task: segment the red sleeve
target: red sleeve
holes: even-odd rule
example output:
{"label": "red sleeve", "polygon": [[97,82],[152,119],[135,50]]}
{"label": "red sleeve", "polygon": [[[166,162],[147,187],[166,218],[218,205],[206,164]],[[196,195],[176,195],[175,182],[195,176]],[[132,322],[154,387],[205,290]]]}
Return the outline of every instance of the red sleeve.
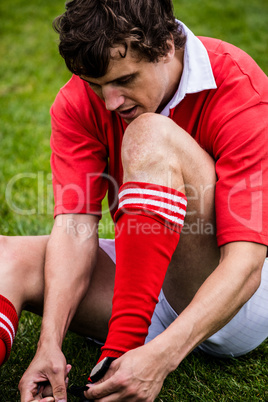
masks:
{"label": "red sleeve", "polygon": [[103,138],[99,132],[96,122],[96,114],[92,109],[87,90],[81,80],[74,76],[69,83],[59,93],[51,109],[52,127],[51,146],[52,152],[51,163],[53,178],[53,185],[55,204],[54,215],[69,213],[89,213],[101,216],[101,203],[107,190],[107,181],[104,174],[107,169],[107,149]]}
{"label": "red sleeve", "polygon": [[268,78],[252,59],[245,52],[225,42],[203,38],[203,42],[207,48],[217,85],[217,89],[209,93],[201,114],[202,127],[199,142],[215,158],[217,179],[215,197],[216,221],[217,238],[219,246],[236,241],[248,241],[268,245],[268,112]]}
{"label": "red sleeve", "polygon": [[267,146],[268,134],[268,104],[261,104],[240,113],[234,118],[227,122],[221,129],[216,141],[218,158],[216,162],[216,171],[218,179],[216,186],[215,200],[216,212],[217,238],[219,246],[232,241],[251,241],[263,244],[268,245],[268,150]]}

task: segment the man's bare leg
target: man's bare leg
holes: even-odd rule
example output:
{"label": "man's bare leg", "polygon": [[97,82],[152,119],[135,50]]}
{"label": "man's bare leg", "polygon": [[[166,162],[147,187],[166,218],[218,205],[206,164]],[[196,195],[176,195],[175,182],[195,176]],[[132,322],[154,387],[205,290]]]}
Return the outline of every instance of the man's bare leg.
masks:
{"label": "man's bare leg", "polygon": [[[19,317],[22,310],[27,310],[42,315],[44,291],[44,266],[46,247],[49,236],[2,237],[0,243],[0,269],[1,275],[0,290],[0,294],[7,298],[14,306]],[[107,327],[111,312],[111,306],[115,268],[113,262],[103,250],[99,249],[98,261],[92,277],[90,286],[87,295],[81,304],[71,325],[71,329],[79,333],[99,339],[104,340],[107,334]]]}
{"label": "man's bare leg", "polygon": [[200,286],[216,267],[219,262],[220,255],[216,240],[214,200],[216,177],[214,161],[196,142],[191,136],[175,124],[172,120],[159,115],[147,114],[134,121],[129,127],[124,137],[122,154],[124,166],[124,181],[139,181],[164,185],[180,191],[185,191],[188,201],[186,217],[179,244],[174,254],[166,276],[163,288],[165,295],[172,306],[178,314],[187,306]]}

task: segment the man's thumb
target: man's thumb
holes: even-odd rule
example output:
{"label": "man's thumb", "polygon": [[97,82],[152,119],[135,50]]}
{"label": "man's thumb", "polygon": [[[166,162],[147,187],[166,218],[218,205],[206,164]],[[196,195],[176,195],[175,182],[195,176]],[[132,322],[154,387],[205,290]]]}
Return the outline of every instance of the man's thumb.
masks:
{"label": "man's thumb", "polygon": [[53,392],[53,396],[55,400],[55,402],[67,402],[66,390],[66,386],[64,382],[63,384],[59,384],[52,386]]}

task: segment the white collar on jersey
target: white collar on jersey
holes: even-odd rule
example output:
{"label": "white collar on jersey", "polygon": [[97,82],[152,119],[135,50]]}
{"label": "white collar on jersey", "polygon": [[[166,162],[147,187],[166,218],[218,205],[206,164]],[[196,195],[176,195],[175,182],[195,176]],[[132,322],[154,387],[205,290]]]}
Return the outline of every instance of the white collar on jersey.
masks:
{"label": "white collar on jersey", "polygon": [[186,35],[186,41],[184,53],[184,62],[183,71],[178,89],[170,101],[161,112],[162,115],[168,116],[170,109],[172,109],[182,101],[187,94],[200,92],[204,90],[213,89],[217,88],[207,51],[202,43],[182,21],[178,21]]}

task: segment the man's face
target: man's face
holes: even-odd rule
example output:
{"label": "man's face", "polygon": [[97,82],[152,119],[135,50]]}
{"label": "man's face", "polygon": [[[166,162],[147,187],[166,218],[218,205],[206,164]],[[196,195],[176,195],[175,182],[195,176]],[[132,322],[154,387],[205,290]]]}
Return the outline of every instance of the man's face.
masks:
{"label": "man's face", "polygon": [[125,50],[123,46],[111,49],[111,60],[106,74],[99,78],[93,78],[81,75],[82,79],[88,82],[93,91],[105,102],[107,110],[117,112],[128,124],[140,115],[146,112],[159,112],[171,98],[174,92],[174,88],[171,88],[171,81],[168,67],[170,59],[164,57],[154,63],[136,57],[134,52],[128,51],[124,58],[121,57],[119,52],[124,54]]}

